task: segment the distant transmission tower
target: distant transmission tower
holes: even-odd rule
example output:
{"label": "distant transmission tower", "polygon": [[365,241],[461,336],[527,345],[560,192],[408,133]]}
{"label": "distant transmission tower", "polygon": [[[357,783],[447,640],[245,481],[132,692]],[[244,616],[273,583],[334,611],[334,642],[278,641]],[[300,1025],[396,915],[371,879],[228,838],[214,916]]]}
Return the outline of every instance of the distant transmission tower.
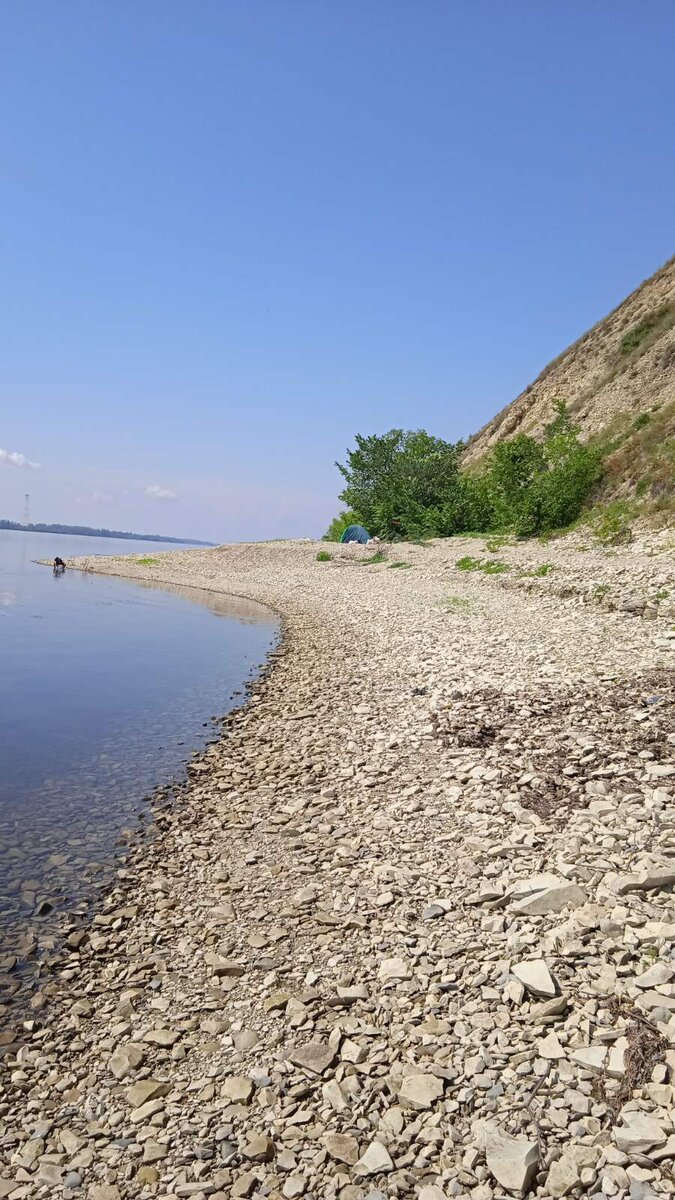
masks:
{"label": "distant transmission tower", "polygon": [[27,527],[30,523],[30,495],[26,492],[25,499],[23,517],[23,525]]}

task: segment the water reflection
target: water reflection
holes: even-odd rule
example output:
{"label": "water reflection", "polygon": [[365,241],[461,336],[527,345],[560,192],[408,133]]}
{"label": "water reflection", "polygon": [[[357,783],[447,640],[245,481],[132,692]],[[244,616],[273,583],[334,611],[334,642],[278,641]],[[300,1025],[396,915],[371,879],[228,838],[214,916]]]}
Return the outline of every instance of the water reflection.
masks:
{"label": "water reflection", "polygon": [[[201,589],[68,571],[56,583],[51,571],[26,558],[26,548],[0,537],[0,650],[2,654],[0,689],[0,1007],[16,991],[22,992],[42,953],[57,940],[64,913],[83,911],[114,870],[125,847],[125,831],[153,828],[144,796],[185,776],[184,762],[219,733],[218,717],[243,700],[246,682],[253,678],[278,638],[278,622],[273,613],[254,602]],[[76,546],[39,553],[50,560],[56,552],[91,554],[82,537]],[[41,535],[10,534],[33,543]]]}

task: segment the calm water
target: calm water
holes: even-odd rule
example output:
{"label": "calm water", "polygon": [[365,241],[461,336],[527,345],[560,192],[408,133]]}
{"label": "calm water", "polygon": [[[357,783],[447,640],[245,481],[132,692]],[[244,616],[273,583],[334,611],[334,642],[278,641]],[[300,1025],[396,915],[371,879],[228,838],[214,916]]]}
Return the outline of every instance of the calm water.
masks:
{"label": "calm water", "polygon": [[184,776],[183,762],[217,733],[213,720],[242,699],[242,691],[278,638],[275,616],[255,605],[190,589],[165,589],[72,571],[58,577],[32,560],[99,553],[159,556],[162,544],[0,531],[0,1003],[22,972],[10,962],[18,941],[48,944],[65,910],[83,909],[114,863],[122,830],[138,824],[144,797],[156,786]]}

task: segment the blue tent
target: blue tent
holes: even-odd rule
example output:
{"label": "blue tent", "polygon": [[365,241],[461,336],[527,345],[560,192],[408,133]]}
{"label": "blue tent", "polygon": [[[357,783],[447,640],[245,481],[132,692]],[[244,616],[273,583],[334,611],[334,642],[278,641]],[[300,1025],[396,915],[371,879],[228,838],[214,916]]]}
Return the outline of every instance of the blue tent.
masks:
{"label": "blue tent", "polygon": [[369,534],[365,528],[358,524],[352,524],[345,529],[340,539],[341,543],[348,543],[352,542],[362,544],[368,543],[371,539]]}

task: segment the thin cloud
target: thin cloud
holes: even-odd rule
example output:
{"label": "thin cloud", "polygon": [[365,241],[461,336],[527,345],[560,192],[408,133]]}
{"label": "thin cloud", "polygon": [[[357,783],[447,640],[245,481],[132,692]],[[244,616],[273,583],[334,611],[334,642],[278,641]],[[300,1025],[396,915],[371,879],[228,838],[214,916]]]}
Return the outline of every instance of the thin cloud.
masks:
{"label": "thin cloud", "polygon": [[13,452],[0,448],[0,465],[22,469],[40,469],[40,464],[31,461],[24,455],[15,451]]}
{"label": "thin cloud", "polygon": [[148,485],[145,489],[145,495],[152,499],[163,501],[173,501],[178,499],[177,494],[173,491],[167,488],[162,487],[158,485]]}
{"label": "thin cloud", "polygon": [[76,497],[76,503],[81,504],[115,504],[115,497],[109,493],[98,491],[94,491],[88,495]]}

